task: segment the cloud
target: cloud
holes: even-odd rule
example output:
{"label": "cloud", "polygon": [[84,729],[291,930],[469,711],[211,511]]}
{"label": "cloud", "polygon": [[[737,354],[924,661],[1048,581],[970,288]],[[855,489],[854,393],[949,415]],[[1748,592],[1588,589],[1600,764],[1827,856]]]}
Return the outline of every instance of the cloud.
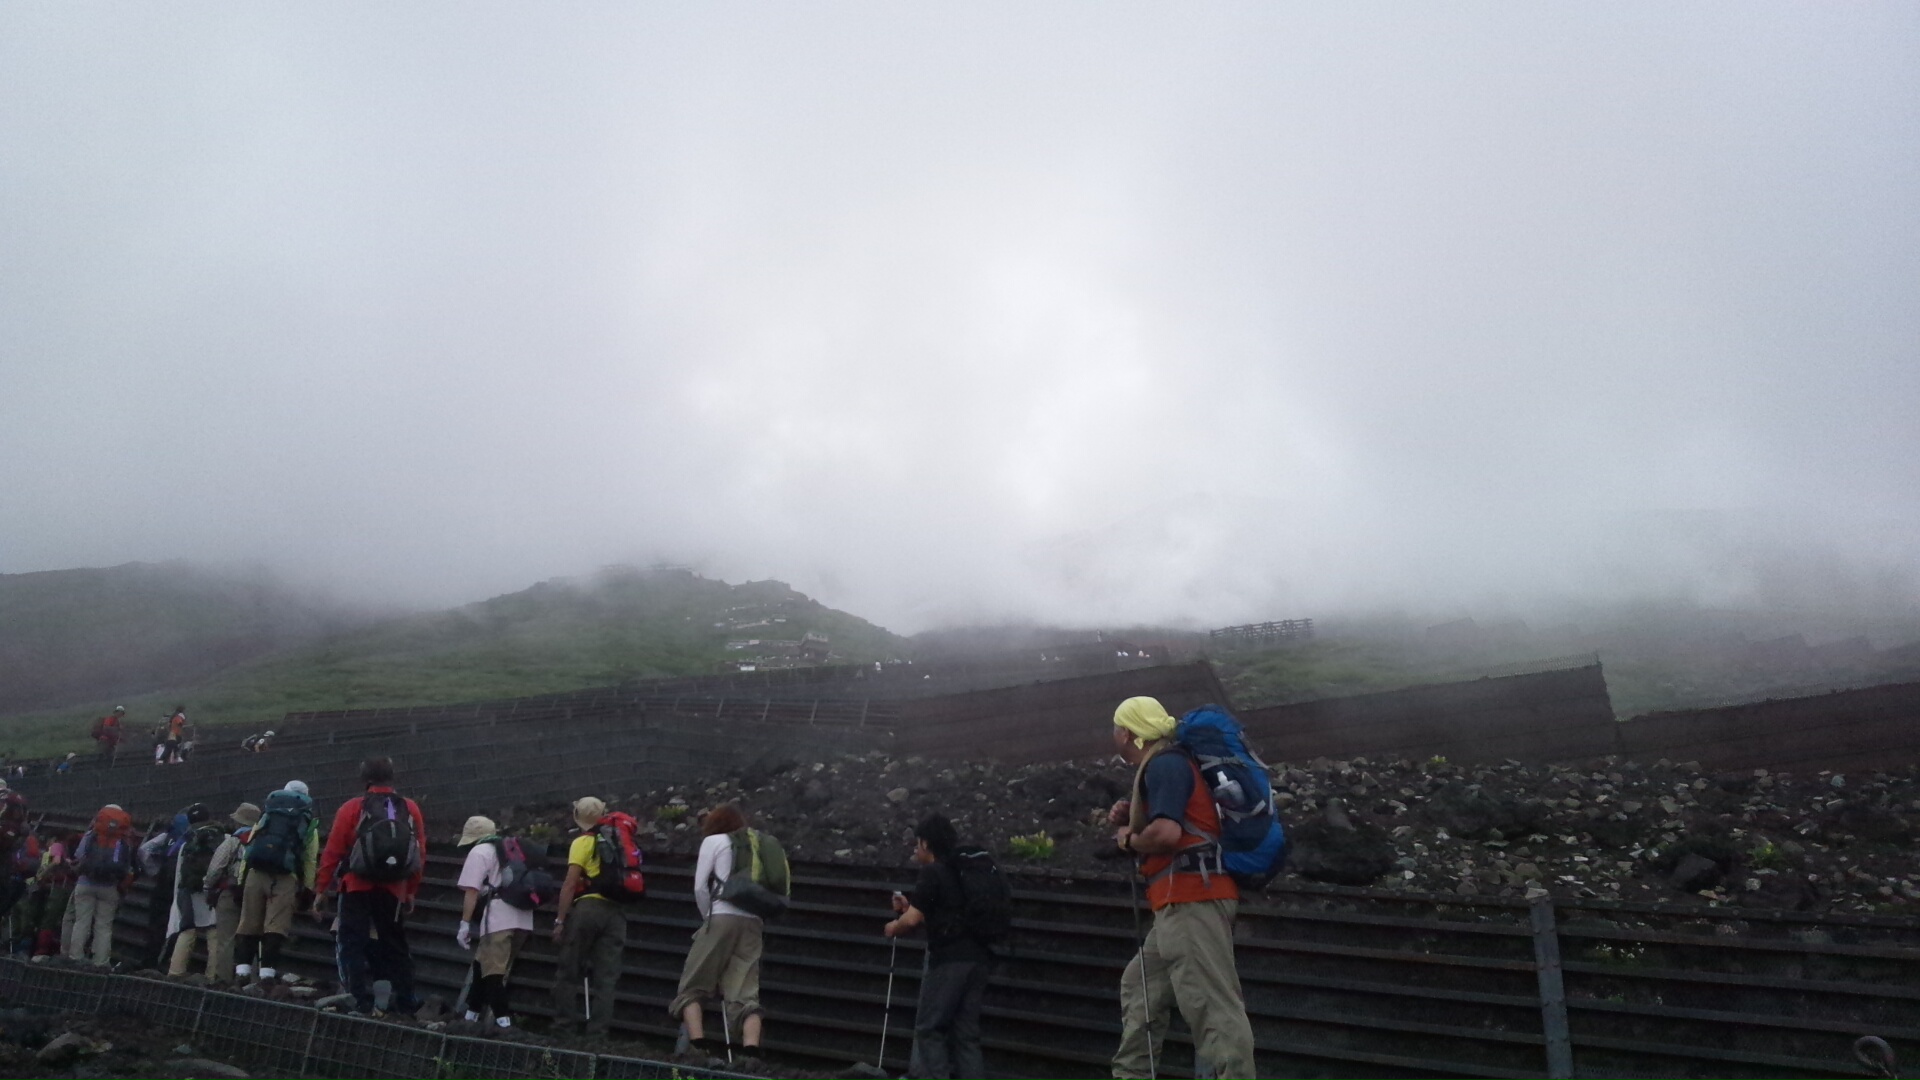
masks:
{"label": "cloud", "polygon": [[[1367,605],[1435,607],[1654,594],[1768,601],[1730,551],[1794,552],[1912,602],[1920,483],[1920,77],[1910,63],[1920,18],[1903,5],[1442,12],[976,8],[609,12],[569,21],[486,5],[324,12],[189,10],[151,18],[105,7],[19,5],[0,19],[0,454],[0,572],[165,557],[263,560],[363,596],[445,604],[622,559],[682,557],[734,576],[780,576],[903,630],[963,616],[1212,623]],[[1643,524],[1671,512],[1724,524],[1676,532]]]}

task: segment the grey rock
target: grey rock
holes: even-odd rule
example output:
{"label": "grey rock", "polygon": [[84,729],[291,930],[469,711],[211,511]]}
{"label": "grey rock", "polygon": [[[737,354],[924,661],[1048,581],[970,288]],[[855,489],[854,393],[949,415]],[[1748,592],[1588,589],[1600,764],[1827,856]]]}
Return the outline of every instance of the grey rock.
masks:
{"label": "grey rock", "polygon": [[904,787],[900,787],[887,791],[886,797],[892,804],[899,805],[905,803],[910,794],[908,789]]}
{"label": "grey rock", "polygon": [[55,1068],[62,1067],[83,1056],[96,1055],[110,1049],[112,1044],[90,1038],[75,1032],[66,1032],[52,1039],[36,1053],[35,1059],[39,1064]]}

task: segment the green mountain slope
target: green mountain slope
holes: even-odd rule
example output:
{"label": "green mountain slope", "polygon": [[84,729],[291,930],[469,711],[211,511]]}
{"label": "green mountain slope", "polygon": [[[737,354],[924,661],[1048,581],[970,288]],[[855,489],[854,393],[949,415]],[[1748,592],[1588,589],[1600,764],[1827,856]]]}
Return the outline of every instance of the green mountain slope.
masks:
{"label": "green mountain slope", "polygon": [[[231,668],[190,687],[123,698],[135,737],[177,702],[202,729],[271,727],[285,712],[454,702],[568,691],[635,678],[713,673],[737,653],[726,650],[729,637],[797,639],[809,631],[827,637],[836,662],[889,658],[903,650],[902,639],[855,616],[831,609],[774,580],[733,585],[680,572],[648,572],[614,569],[583,582],[551,582],[449,611],[390,620]],[[38,711],[1,722],[0,749],[25,756],[89,747],[85,735],[91,720],[117,702],[101,698],[77,707]],[[209,739],[242,736],[237,730],[202,735]],[[767,625],[741,630],[734,627],[764,620]]]}
{"label": "green mountain slope", "polygon": [[0,716],[108,695],[127,694],[196,682],[220,670],[339,631],[352,623],[342,610],[304,596],[262,575],[234,575],[178,563],[130,563],[121,566],[0,575]]}

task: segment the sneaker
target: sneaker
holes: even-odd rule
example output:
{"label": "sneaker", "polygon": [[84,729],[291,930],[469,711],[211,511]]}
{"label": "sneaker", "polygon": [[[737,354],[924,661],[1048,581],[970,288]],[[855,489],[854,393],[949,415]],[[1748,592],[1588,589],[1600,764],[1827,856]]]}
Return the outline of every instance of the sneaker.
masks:
{"label": "sneaker", "polygon": [[275,968],[262,966],[258,969],[259,977],[262,981],[272,982],[277,976],[277,972]]}
{"label": "sneaker", "polygon": [[470,1023],[478,1023],[480,1019],[480,1013],[476,1011],[470,1010],[464,1013],[464,1020]]}
{"label": "sneaker", "polygon": [[254,970],[251,964],[238,964],[235,969],[236,979],[243,982],[249,980],[253,976]]}
{"label": "sneaker", "polygon": [[511,1017],[502,1016],[504,1017],[495,1017],[494,1022],[495,1026],[501,1029],[508,1029],[512,1028],[513,1024]]}

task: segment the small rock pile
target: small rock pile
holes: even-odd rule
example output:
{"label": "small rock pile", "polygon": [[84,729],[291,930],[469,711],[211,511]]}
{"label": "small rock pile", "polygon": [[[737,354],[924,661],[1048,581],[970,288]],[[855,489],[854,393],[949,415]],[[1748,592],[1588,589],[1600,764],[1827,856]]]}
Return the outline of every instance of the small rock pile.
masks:
{"label": "small rock pile", "polygon": [[[1579,765],[1458,765],[1441,759],[1382,761],[1356,758],[1274,766],[1276,797],[1294,845],[1287,875],[1325,883],[1517,898],[1535,894],[1920,916],[1920,767],[1861,774],[1705,773],[1694,763],[1633,763],[1605,757]],[[1112,870],[1106,808],[1127,793],[1132,773],[1109,759],[1022,766],[891,757],[879,752],[814,761],[776,755],[703,783],[659,788],[616,800],[650,829],[649,847],[689,853],[698,845],[697,812],[720,801],[738,801],[798,859],[896,865],[911,851],[913,822],[932,810],[948,813],[964,837],[997,851],[1005,864],[1079,872]],[[565,828],[564,807],[527,808]]]}

